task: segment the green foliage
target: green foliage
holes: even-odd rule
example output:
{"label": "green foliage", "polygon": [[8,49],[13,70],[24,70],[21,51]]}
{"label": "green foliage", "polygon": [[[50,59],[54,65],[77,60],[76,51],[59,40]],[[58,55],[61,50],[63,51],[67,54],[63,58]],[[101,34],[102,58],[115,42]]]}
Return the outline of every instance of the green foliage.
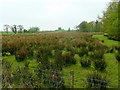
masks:
{"label": "green foliage", "polygon": [[93,72],[93,73],[87,75],[88,88],[107,88],[108,82],[106,79],[106,76],[104,76],[101,74],[97,72]]}
{"label": "green foliage", "polygon": [[96,70],[100,70],[101,71],[105,70],[107,65],[105,61],[102,59],[101,60],[99,59],[94,61],[94,66]]}
{"label": "green foliage", "polygon": [[56,51],[55,53],[54,60],[55,58],[54,65],[52,63],[51,67],[54,69],[58,68],[56,69],[61,70],[62,70],[62,69],[64,65],[64,59],[62,57],[62,51]]}
{"label": "green foliage", "polygon": [[19,28],[18,33],[22,33],[24,28],[22,25],[18,25],[17,27]]}
{"label": "green foliage", "polygon": [[88,22],[84,21],[77,26],[78,30],[80,30],[82,32],[87,32],[87,23]]}
{"label": "green foliage", "polygon": [[37,61],[46,60],[48,59],[48,57],[52,56],[51,50],[52,52],[51,48],[47,47],[42,46],[44,47],[39,47],[37,51],[36,56]]}
{"label": "green foliage", "polygon": [[8,56],[12,55],[8,52],[6,52],[6,55]]}
{"label": "green foliage", "polygon": [[118,9],[120,2],[117,1],[119,0],[114,0],[108,4],[106,11],[104,11],[102,19],[103,25],[103,30],[104,32],[108,32],[109,35],[108,36],[109,38],[117,40],[120,40],[120,35],[119,28],[120,24],[118,20],[119,18],[119,13],[118,15],[119,10],[118,12],[119,8]]}
{"label": "green foliage", "polygon": [[99,59],[103,58],[104,52],[103,50],[95,50],[94,53],[94,58],[98,59],[101,58]]}
{"label": "green foliage", "polygon": [[9,56],[12,55],[8,52],[4,52],[3,51],[2,56]]}
{"label": "green foliage", "polygon": [[105,52],[105,50],[103,49],[99,50],[96,50],[90,53],[90,57],[93,59],[102,59]]}
{"label": "green foliage", "polygon": [[28,56],[27,54],[27,58],[33,58],[34,56],[34,51],[33,47],[28,46],[24,47],[26,46],[23,47],[27,50]]}
{"label": "green foliage", "polygon": [[93,31],[98,32],[100,32],[102,28],[102,22],[101,22],[97,20],[96,20],[94,29],[96,29]]}
{"label": "green foliage", "polygon": [[90,67],[91,63],[91,61],[89,57],[85,56],[83,56],[83,57],[80,61],[82,67]]}
{"label": "green foliage", "polygon": [[39,32],[39,28],[37,27],[32,27],[27,31],[30,33],[35,33]]}
{"label": "green foliage", "polygon": [[64,65],[67,66],[71,65],[72,64],[76,64],[76,60],[74,59],[74,55],[69,52],[65,52],[64,54],[63,52],[61,56],[63,57],[60,59],[63,59]]}
{"label": "green foliage", "polygon": [[82,32],[100,32],[102,28],[102,23],[100,21],[96,20],[96,22],[94,21],[88,22],[84,21],[82,22],[76,27],[77,29],[78,30]]}
{"label": "green foliage", "polygon": [[82,48],[78,48],[77,51],[77,52],[79,55],[80,56],[88,55],[88,49],[85,47],[80,47]]}
{"label": "green foliage", "polygon": [[96,22],[92,21],[88,23],[87,26],[87,30],[89,30],[89,32],[94,32],[95,30],[95,23]]}

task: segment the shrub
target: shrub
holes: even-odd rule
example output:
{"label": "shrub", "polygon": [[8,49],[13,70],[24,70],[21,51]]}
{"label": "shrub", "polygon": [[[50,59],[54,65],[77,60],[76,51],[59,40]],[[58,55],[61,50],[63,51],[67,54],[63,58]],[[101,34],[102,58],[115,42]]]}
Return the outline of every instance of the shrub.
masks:
{"label": "shrub", "polygon": [[8,52],[6,52],[6,56],[10,56],[11,54]]}
{"label": "shrub", "polygon": [[105,51],[108,47],[102,44],[101,44],[99,40],[95,40],[94,42],[90,42],[88,46],[89,46],[89,50],[91,51],[95,51],[95,50],[99,51],[100,50]]}
{"label": "shrub", "polygon": [[4,48],[3,46],[3,52],[7,50],[7,52],[8,52],[12,55],[16,53],[16,51],[22,47],[21,42],[17,41],[18,40],[14,41],[14,39],[11,43],[9,40],[7,44]]}
{"label": "shrub", "polygon": [[91,51],[91,53],[89,50],[88,55],[89,57],[93,58],[94,56],[94,52]]}
{"label": "shrub", "polygon": [[91,63],[90,59],[88,57],[84,56],[82,59],[81,61],[80,59],[81,66],[84,67],[90,67]]}
{"label": "shrub", "polygon": [[87,45],[85,40],[79,40],[75,42],[75,45],[78,47],[86,47],[86,45]]}
{"label": "shrub", "polygon": [[82,47],[83,48],[79,48],[77,51],[77,52],[79,55],[80,56],[84,56],[85,54],[88,55],[88,48]]}
{"label": "shrub", "polygon": [[2,52],[2,56],[9,56],[12,55],[8,52]]}
{"label": "shrub", "polygon": [[25,47],[28,53],[28,57],[30,58],[33,57],[34,54],[33,49],[32,47]]}
{"label": "shrub", "polygon": [[24,48],[19,49],[21,50],[16,51],[15,57],[17,61],[22,61],[27,58],[28,54],[27,50]]}
{"label": "shrub", "polygon": [[103,69],[104,71],[107,65],[106,63],[102,58],[101,60],[99,59],[94,61],[94,65],[95,69],[103,71]]}
{"label": "shrub", "polygon": [[67,66],[71,65],[72,64],[76,64],[76,60],[74,59],[74,55],[69,52],[63,52],[62,54],[62,58],[60,59],[63,59],[64,65]]}
{"label": "shrub", "polygon": [[115,47],[114,46],[110,47],[107,51],[107,53],[113,53],[115,51]]}
{"label": "shrub", "polygon": [[62,51],[57,51],[56,50],[55,55],[54,59],[55,58],[54,64],[54,68],[56,68],[60,70],[62,70],[62,68],[64,64],[64,60],[62,56]]}
{"label": "shrub", "polygon": [[72,53],[73,54],[75,54],[75,51],[73,47],[67,46],[66,49],[66,51],[68,51]]}
{"label": "shrub", "polygon": [[97,72],[93,72],[95,73],[89,74],[88,73],[87,77],[88,88],[107,88],[108,81],[106,80],[106,76],[104,76]]}
{"label": "shrub", "polygon": [[116,54],[116,58],[119,62],[120,60],[120,54],[118,54],[117,56]]}
{"label": "shrub", "polygon": [[104,50],[96,50],[92,53],[94,54],[91,54],[91,58],[98,59],[102,59],[105,52]]}
{"label": "shrub", "polygon": [[44,47],[39,47],[38,51],[36,53],[36,60],[40,63],[41,63],[43,69],[49,69],[50,67],[50,65],[49,58],[52,57],[52,52],[51,48],[47,47],[46,45],[46,47],[42,46]]}
{"label": "shrub", "polygon": [[46,46],[42,47],[39,47],[38,52],[37,50],[36,57],[37,61],[45,60],[49,59],[47,58],[52,56],[52,50],[48,47],[44,47]]}

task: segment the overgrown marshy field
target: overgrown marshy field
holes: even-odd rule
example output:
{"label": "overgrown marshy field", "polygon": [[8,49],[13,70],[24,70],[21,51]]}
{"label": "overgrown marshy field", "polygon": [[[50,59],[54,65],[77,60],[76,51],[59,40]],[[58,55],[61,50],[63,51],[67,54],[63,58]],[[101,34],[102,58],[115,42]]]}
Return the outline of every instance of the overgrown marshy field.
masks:
{"label": "overgrown marshy field", "polygon": [[120,48],[118,45],[119,41],[116,41],[110,40],[105,36],[101,34],[103,33],[90,33],[70,32],[66,32],[62,33],[52,33],[20,34],[3,34],[2,39],[2,58],[3,66],[2,64],[3,72],[2,87],[5,88],[11,88],[9,87],[16,88],[74,88],[89,88],[93,87],[106,88],[117,88],[119,84],[118,79],[118,66],[120,58],[119,54]]}

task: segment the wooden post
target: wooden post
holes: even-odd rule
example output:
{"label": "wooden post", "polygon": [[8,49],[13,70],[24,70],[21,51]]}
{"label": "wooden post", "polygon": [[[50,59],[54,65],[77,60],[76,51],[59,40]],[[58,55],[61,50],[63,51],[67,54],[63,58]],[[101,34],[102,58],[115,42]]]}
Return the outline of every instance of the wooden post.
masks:
{"label": "wooden post", "polygon": [[72,70],[70,71],[71,79],[71,87],[74,88],[74,71]]}

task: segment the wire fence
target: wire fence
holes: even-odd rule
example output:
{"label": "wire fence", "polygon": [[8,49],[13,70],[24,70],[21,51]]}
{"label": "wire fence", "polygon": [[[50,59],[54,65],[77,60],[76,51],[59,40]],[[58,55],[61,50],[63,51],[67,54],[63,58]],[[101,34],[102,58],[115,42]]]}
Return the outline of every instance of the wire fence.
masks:
{"label": "wire fence", "polygon": [[[5,87],[13,87],[15,86],[11,83],[14,83],[14,80],[22,80],[18,82],[20,82],[24,83],[23,85],[27,85],[25,86],[22,87],[27,87],[27,86],[31,87],[40,87],[38,86],[43,87],[41,86],[45,87],[51,86],[49,87],[52,88],[60,88],[65,86],[63,85],[65,85],[70,88],[76,88],[76,86],[82,86],[80,84],[84,85],[84,86],[92,88],[96,87],[101,88],[116,88],[120,86],[120,84],[117,82],[112,82],[104,80],[82,76],[81,77],[80,72],[78,72],[76,73],[79,73],[79,76],[75,74],[76,72],[74,71],[72,70],[68,72],[70,73],[60,71],[56,71],[51,69],[46,69],[42,70],[39,68],[34,67],[30,67],[18,65],[12,64],[5,62],[4,63],[2,67],[3,67],[3,76],[2,83],[3,81],[2,85],[3,89]],[[10,72],[10,68],[12,68],[9,66],[17,67],[16,73],[12,72]],[[32,71],[32,70],[35,72],[29,75],[27,75],[28,72],[26,71]],[[23,77],[24,78],[26,79],[24,81]],[[43,83],[46,85],[46,86],[43,85]],[[21,77],[22,79],[20,79]],[[21,84],[21,88],[22,86]],[[80,88],[82,87],[78,87]]]}

